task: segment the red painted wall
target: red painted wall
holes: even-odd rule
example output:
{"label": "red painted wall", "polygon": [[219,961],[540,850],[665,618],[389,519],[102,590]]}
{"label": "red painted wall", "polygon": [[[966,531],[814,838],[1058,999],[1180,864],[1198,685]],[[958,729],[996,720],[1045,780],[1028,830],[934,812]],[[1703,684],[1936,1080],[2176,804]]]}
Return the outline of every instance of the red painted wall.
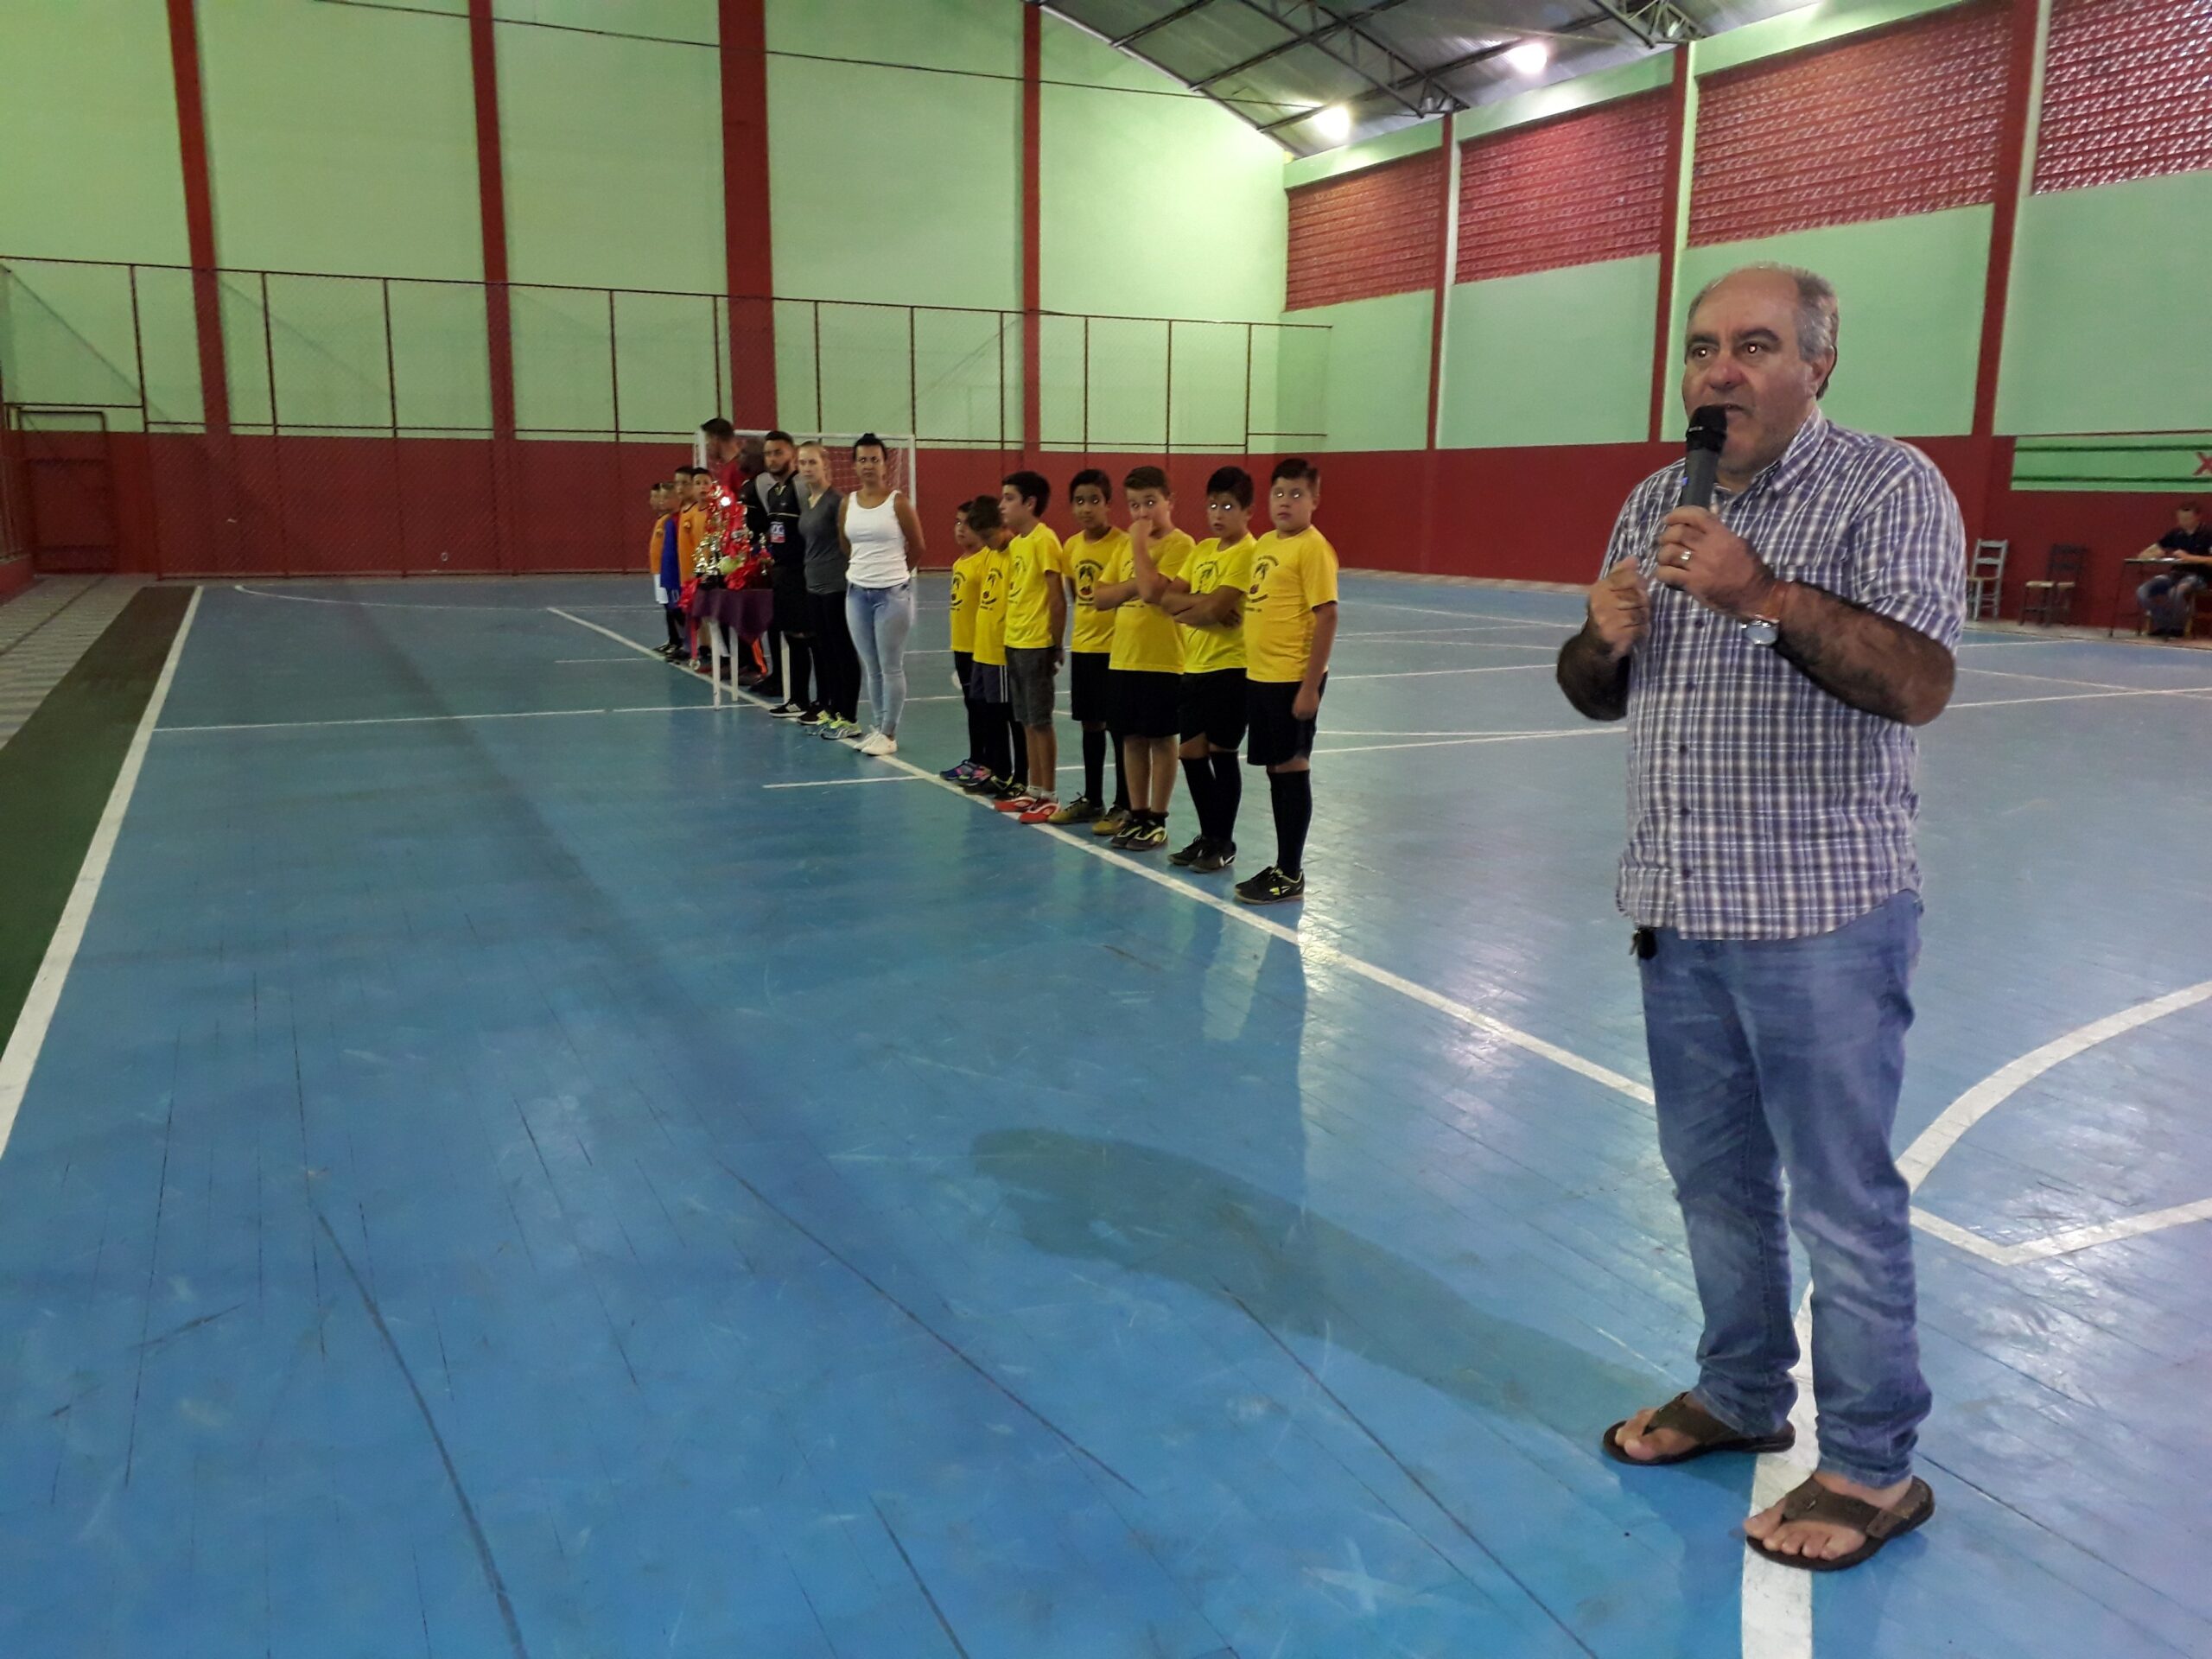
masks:
{"label": "red painted wall", "polygon": [[1667,162],[1670,93],[1661,91],[1618,100],[1551,121],[1469,142],[1461,148],[1457,282],[1463,283],[1658,252],[1672,196]]}
{"label": "red painted wall", "polygon": [[1699,246],[1987,202],[1994,196],[2009,37],[2006,8],[1985,2],[1702,79],[1697,125],[1689,241]]}
{"label": "red painted wall", "polygon": [[2042,193],[2212,167],[2212,78],[2207,74],[2206,9],[2202,0],[2056,0],[2052,10],[2034,188]]}
{"label": "red painted wall", "polygon": [[1392,294],[1428,290],[1433,286],[1444,243],[1444,155],[1440,149],[1289,190],[1287,309],[1294,310]]}
{"label": "red painted wall", "polygon": [[[643,571],[648,528],[647,486],[683,459],[675,446],[594,442],[512,443],[517,489],[505,541],[493,509],[491,442],[224,435],[120,434],[108,440],[123,571],[151,575],[219,577]],[[1680,453],[1669,442],[1323,454],[1323,524],[1349,568],[1581,584],[1592,579],[1618,507],[1634,485]],[[1961,500],[1969,534],[2012,541],[2003,613],[2017,615],[2024,582],[2039,573],[2051,542],[2082,542],[2093,550],[2075,620],[2102,624],[2133,580],[2119,563],[2171,523],[2172,493],[2012,492],[2010,440],[1918,439]],[[969,495],[993,495],[1022,458],[1009,451],[931,449],[919,455],[922,517],[933,567],[950,562],[952,508]],[[1260,502],[1254,529],[1263,531],[1267,474],[1278,456],[1187,455],[1166,461],[1184,529],[1203,536],[1205,484],[1217,467],[1241,463],[1252,474]],[[1067,481],[1083,467],[1102,467],[1116,482],[1157,454],[1054,454],[1039,466],[1054,486],[1048,521],[1068,534]]]}

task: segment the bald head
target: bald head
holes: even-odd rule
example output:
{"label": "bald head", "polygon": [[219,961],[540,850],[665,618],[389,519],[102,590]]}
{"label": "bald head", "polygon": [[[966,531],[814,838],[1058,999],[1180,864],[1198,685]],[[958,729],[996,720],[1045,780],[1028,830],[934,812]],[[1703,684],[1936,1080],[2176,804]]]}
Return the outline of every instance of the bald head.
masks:
{"label": "bald head", "polygon": [[1726,487],[1740,489],[1780,455],[1813,413],[1835,366],[1838,315],[1833,287],[1814,273],[1789,267],[1764,265],[1742,268],[1705,285],[1692,304],[1687,327],[1681,393],[1685,411],[1715,404],[1728,411],[1728,442],[1721,455],[1720,479]]}

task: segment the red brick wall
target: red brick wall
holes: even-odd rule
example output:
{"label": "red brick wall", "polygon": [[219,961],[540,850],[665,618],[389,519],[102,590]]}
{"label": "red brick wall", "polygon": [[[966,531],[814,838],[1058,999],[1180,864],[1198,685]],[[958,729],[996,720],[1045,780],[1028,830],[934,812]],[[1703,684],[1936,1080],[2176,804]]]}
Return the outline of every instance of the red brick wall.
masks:
{"label": "red brick wall", "polygon": [[1442,252],[1444,155],[1438,150],[1295,188],[1288,193],[1288,261],[1287,309],[1294,310],[1392,294],[1427,289],[1434,285]]}
{"label": "red brick wall", "polygon": [[2006,71],[2008,16],[2005,4],[1984,2],[1700,80],[1689,241],[1704,245],[1993,201]]}
{"label": "red brick wall", "polygon": [[2212,10],[2201,0],[2056,0],[2052,12],[2034,188],[2041,193],[2212,168]]}
{"label": "red brick wall", "polygon": [[1659,92],[1619,100],[1552,121],[1470,142],[1462,147],[1456,280],[1463,283],[1658,252],[1664,232],[1670,181],[1664,176],[1669,122],[1668,93]]}

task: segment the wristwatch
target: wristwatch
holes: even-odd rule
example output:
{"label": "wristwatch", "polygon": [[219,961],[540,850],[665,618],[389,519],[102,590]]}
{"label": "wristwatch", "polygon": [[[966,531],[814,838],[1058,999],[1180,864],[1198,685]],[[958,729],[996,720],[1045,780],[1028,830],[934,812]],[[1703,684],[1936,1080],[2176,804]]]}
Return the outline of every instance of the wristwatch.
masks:
{"label": "wristwatch", "polygon": [[1778,642],[1781,626],[1777,619],[1756,614],[1742,620],[1740,626],[1744,638],[1753,646],[1771,647]]}

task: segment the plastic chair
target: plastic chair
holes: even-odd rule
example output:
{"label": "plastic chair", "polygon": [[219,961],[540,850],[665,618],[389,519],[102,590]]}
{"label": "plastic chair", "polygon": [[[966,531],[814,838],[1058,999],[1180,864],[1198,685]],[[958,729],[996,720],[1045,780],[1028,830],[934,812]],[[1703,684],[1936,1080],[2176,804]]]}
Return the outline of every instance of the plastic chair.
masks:
{"label": "plastic chair", "polygon": [[2048,554],[2044,577],[2027,582],[2020,620],[2024,623],[2032,621],[2046,626],[2070,621],[2082,569],[2088,550],[2080,544],[2052,544]]}
{"label": "plastic chair", "polygon": [[2009,547],[2008,541],[2001,539],[1982,539],[1976,542],[1971,558],[1967,580],[1967,620],[1978,620],[1985,616],[1993,619],[1999,616],[2005,563]]}

